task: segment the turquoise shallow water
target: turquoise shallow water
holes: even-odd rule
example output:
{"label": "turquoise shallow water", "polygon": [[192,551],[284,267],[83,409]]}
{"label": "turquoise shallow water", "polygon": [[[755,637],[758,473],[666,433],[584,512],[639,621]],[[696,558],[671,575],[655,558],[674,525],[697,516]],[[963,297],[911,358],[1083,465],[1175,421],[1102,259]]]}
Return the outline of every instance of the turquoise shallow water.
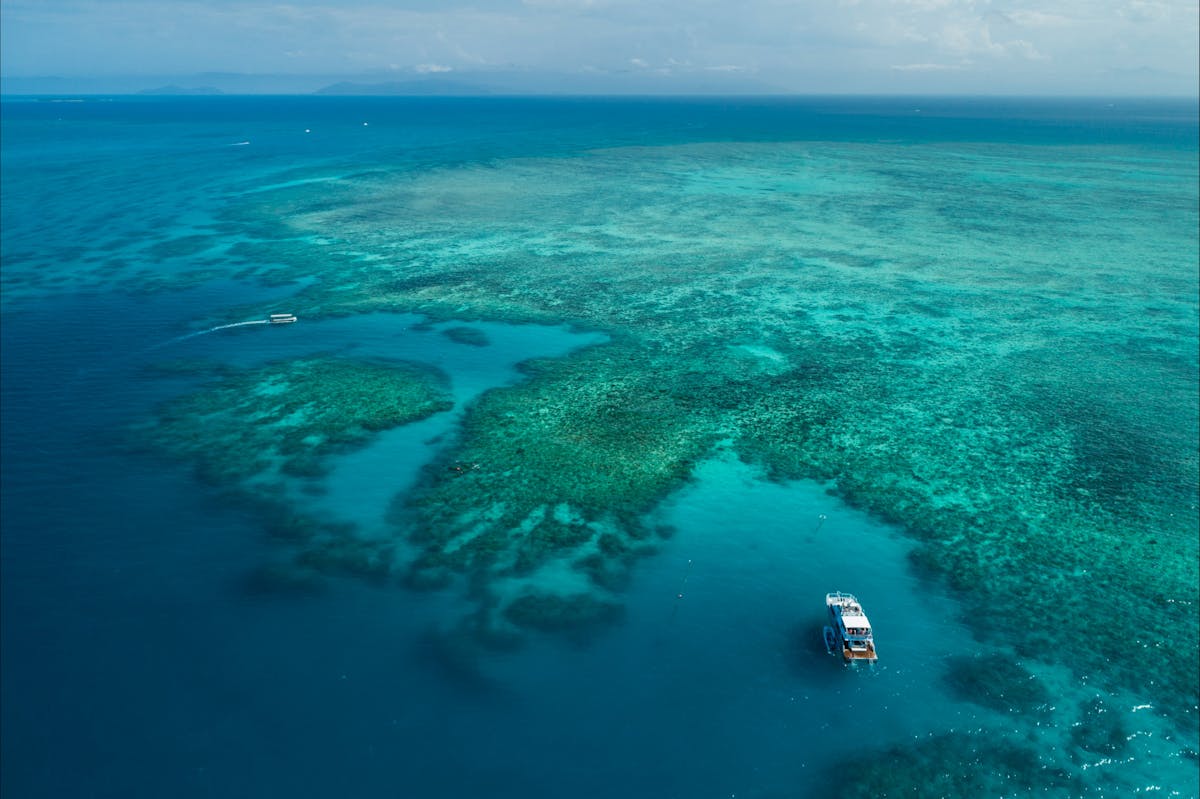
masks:
{"label": "turquoise shallow water", "polygon": [[[761,796],[1197,796],[1198,570],[1198,165],[1195,103],[939,99],[689,100],[99,99],[67,104],[6,98],[1,106],[3,317],[2,787],[15,795]],[[879,666],[847,670],[823,651],[823,593],[856,592],[878,629]],[[298,313],[298,324],[200,331],[281,311]]]}

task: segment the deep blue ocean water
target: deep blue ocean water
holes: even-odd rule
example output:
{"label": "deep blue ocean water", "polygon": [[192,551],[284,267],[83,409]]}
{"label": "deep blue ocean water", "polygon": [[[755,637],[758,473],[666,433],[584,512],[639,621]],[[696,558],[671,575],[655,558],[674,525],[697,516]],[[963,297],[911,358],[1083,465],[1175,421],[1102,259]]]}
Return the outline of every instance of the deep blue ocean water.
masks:
{"label": "deep blue ocean water", "polygon": [[[288,327],[224,331],[173,340],[263,308],[284,309],[311,284],[356,286],[354,276],[328,270],[316,214],[348,207],[386,181],[453,181],[442,210],[415,205],[424,227],[374,222],[367,203],[340,235],[360,250],[377,235],[377,258],[392,258],[391,239],[475,258],[480,233],[454,204],[500,184],[541,191],[594,153],[702,149],[706,169],[743,168],[775,146],[825,146],[904,157],[980,158],[995,179],[997,152],[1013,152],[1013,186],[1051,180],[1044,158],[1127,171],[1142,163],[1143,177],[1102,175],[1131,215],[1120,244],[1152,264],[1089,307],[1069,268],[1048,278],[1017,255],[974,279],[971,297],[1010,282],[1038,281],[1038,302],[1072,298],[1060,321],[1067,338],[1099,325],[1163,381],[1149,404],[1170,414],[1161,439],[1180,463],[1194,457],[1195,334],[1196,102],[859,98],[791,100],[274,98],[6,99],[0,104],[3,260],[0,608],[4,796],[788,797],[829,795],[830,765],[956,730],[986,750],[1003,728],[1019,743],[1049,748],[1071,721],[1014,717],[946,690],[944,663],[991,648],[965,623],[955,595],[913,569],[913,532],[843,503],[816,480],[774,482],[720,446],[649,517],[676,532],[633,568],[620,623],[580,636],[535,636],[522,650],[464,654],[435,634],[471,608],[461,591],[424,592],[337,575],[316,592],[254,591],[246,576],[279,553],[251,513],[189,468],[130,447],[129,428],[196,383],[184,372],[168,380],[144,368],[174,357],[241,367],[319,353],[420,361],[448,374],[456,408],[337,457],[323,496],[304,500],[379,537],[390,497],[414,483],[482,393],[524,381],[523,360],[560,358],[637,332],[639,320],[600,325],[573,306],[530,322],[463,306],[464,323],[487,337],[482,348],[443,335],[454,320],[426,324],[416,300],[408,311],[320,315]],[[1116,756],[1045,753],[1042,769],[1073,763],[1081,782],[1038,788],[1039,795],[1197,795],[1195,731],[1149,711],[1135,691],[1111,688],[1105,694],[1133,743]],[[878,631],[882,663],[872,672],[846,670],[824,653],[822,594],[835,589],[859,593]],[[980,337],[999,352],[1050,335],[1017,314]],[[1052,656],[1033,669],[1057,697],[1078,695],[1067,665]],[[774,174],[720,175],[721,192],[773,193]],[[872,320],[870,308],[847,303],[805,308],[813,320]],[[569,209],[519,221],[529,241],[576,214]],[[264,279],[262,251],[237,250],[238,242],[268,240],[278,247],[277,272]],[[897,252],[925,237],[922,227],[893,227]],[[924,796],[911,774],[897,773],[896,795]],[[303,216],[291,239],[263,229]],[[980,251],[997,246],[997,234],[980,221]],[[851,168],[835,178],[851,192],[862,177]],[[944,313],[932,316],[937,332],[961,328]],[[289,191],[313,186],[300,211]],[[948,761],[933,767],[952,772],[981,767]],[[679,219],[702,213],[680,200]],[[1147,306],[1161,325],[1146,334]],[[1196,504],[1162,507],[1195,516]],[[976,314],[969,301],[949,314]]]}

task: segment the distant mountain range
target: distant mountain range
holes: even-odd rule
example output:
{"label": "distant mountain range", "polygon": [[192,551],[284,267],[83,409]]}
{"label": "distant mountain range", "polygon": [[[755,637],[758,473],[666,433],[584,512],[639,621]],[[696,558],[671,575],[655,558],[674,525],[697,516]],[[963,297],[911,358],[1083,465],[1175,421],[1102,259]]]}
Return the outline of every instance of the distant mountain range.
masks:
{"label": "distant mountain range", "polygon": [[220,95],[225,93],[221,90],[211,86],[191,87],[182,87],[172,84],[151,89],[144,89],[138,92],[139,95],[181,96],[202,95]]}
{"label": "distant mountain range", "polygon": [[413,72],[346,75],[255,75],[235,73],[210,73],[178,75],[81,77],[0,75],[0,95],[131,95],[310,94],[340,96],[440,96],[541,95],[784,94],[783,89],[743,73],[694,71],[669,74],[631,70],[610,72],[562,73],[521,70],[477,71],[425,75]]}
{"label": "distant mountain range", "polygon": [[516,70],[506,70],[455,73],[453,77],[442,75],[379,82],[359,79],[342,80],[315,90],[318,95],[433,96],[537,95],[559,95],[758,94],[782,94],[781,89],[746,75],[710,72],[668,74],[633,71],[570,74]]}
{"label": "distant mountain range", "polygon": [[[920,71],[889,70],[886,75],[847,69],[819,71],[803,76],[763,75],[731,65],[726,67],[657,69],[631,68],[607,70],[553,71],[515,68],[456,70],[438,66],[426,72],[414,69],[335,74],[268,74],[218,73],[90,76],[15,76],[0,72],[0,94],[67,98],[85,96],[139,95],[152,96],[223,95],[428,96],[647,96],[692,95],[702,96],[826,94],[921,94]],[[1196,88],[1189,77],[1142,68],[1133,70],[1110,70],[1106,76],[1107,96],[1140,96],[1149,85],[1177,87],[1161,94],[1194,97]],[[948,72],[937,93],[975,94],[966,71],[958,84]],[[1018,94],[1042,94],[1036,90]]]}
{"label": "distant mountain range", "polygon": [[475,96],[494,94],[492,90],[483,86],[446,79],[432,78],[423,80],[397,81],[378,83],[363,83],[344,81],[329,85],[318,90],[313,94],[322,95],[361,96]]}

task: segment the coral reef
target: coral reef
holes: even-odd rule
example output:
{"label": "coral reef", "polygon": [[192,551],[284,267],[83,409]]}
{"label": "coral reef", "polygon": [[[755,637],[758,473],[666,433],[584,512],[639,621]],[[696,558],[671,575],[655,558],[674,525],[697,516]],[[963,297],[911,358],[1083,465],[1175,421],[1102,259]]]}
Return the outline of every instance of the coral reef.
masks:
{"label": "coral reef", "polygon": [[247,594],[255,597],[270,596],[306,596],[320,594],[325,588],[325,581],[322,575],[315,571],[304,569],[291,562],[283,563],[274,562],[261,564],[248,572],[242,579],[241,586]]}
{"label": "coral reef", "polygon": [[852,799],[892,799],[904,797],[1024,796],[1029,795],[1082,796],[1078,778],[1052,765],[1036,748],[1010,741],[1003,734],[987,735],[954,732],[926,738],[893,747],[881,752],[861,752],[828,768],[825,782],[812,796],[837,796]]}
{"label": "coral reef", "polygon": [[564,597],[554,594],[525,594],[510,602],[504,611],[506,616],[518,625],[542,631],[578,633],[581,626],[606,624],[620,619],[623,613],[623,607],[617,603],[601,601],[588,594],[578,594]]}
{"label": "coral reef", "polygon": [[278,481],[282,476],[319,477],[325,473],[325,456],[363,445],[377,432],[425,418],[452,407],[445,378],[429,367],[413,364],[355,360],[333,357],[312,357],[272,363],[246,370],[222,369],[216,380],[198,390],[163,404],[153,422],[137,428],[138,437],[157,449],[193,463],[200,477],[211,484],[241,486]]}
{"label": "coral reef", "polygon": [[1050,701],[1050,693],[1039,679],[1013,660],[1012,655],[1007,653],[994,653],[984,656],[963,656],[952,658],[946,664],[945,682],[955,696],[1002,712],[1029,713],[1044,709]]}
{"label": "coral reef", "polygon": [[[1196,274],[1177,260],[1197,247],[1193,170],[1149,163],[1120,149],[1065,157],[1057,148],[921,145],[732,142],[643,149],[621,149],[404,172],[381,170],[311,185],[290,185],[233,203],[218,223],[243,234],[232,256],[245,279],[318,278],[298,292],[290,309],[312,319],[382,310],[419,312],[433,320],[571,323],[610,334],[611,344],[529,366],[526,382],[489,392],[465,412],[461,432],[412,492],[396,500],[396,534],[417,547],[405,579],[417,587],[445,586],[459,577],[484,614],[476,629],[496,633],[518,598],[534,591],[616,602],[631,563],[655,541],[640,515],[685,482],[692,466],[722,441],[775,479],[816,478],[832,482],[842,499],[904,529],[917,541],[913,569],[955,591],[976,636],[1031,661],[1059,663],[1145,694],[1191,730],[1198,701],[1195,658],[1162,657],[1164,650],[1197,651],[1199,592],[1196,352],[1179,344],[1194,339]],[[314,475],[322,459],[286,433],[280,449],[229,465],[197,450],[206,473]],[[1084,647],[1059,648],[1064,615]],[[1146,655],[1160,663],[1153,685],[1143,680]],[[1028,178],[1042,174],[1070,175],[1060,184]],[[164,244],[195,252],[203,241]],[[1160,224],[1168,208],[1180,224]],[[979,192],[980,180],[1005,191]]]}
{"label": "coral reef", "polygon": [[1080,719],[1071,728],[1071,744],[1088,753],[1109,757],[1119,756],[1129,748],[1128,740],[1129,733],[1119,714],[1098,696],[1080,707]]}
{"label": "coral reef", "polygon": [[[402,522],[409,538],[423,553],[412,563],[411,582],[439,584],[445,569],[490,574],[498,580],[516,577],[529,584],[539,585],[541,573],[572,571],[579,575],[579,588],[590,582],[601,597],[623,585],[635,554],[650,551],[657,533],[645,525],[644,515],[664,496],[684,483],[697,459],[710,448],[716,433],[702,415],[687,413],[691,398],[657,384],[652,373],[628,374],[627,359],[639,356],[636,349],[617,347],[586,350],[571,358],[526,364],[527,381],[485,394],[466,416],[458,443],[426,471],[424,481],[411,493],[397,499],[409,509]],[[577,598],[556,610],[557,623],[525,626],[562,627],[562,618],[575,609],[586,624],[594,609]],[[505,618],[529,622],[530,614],[502,612]]]}
{"label": "coral reef", "polygon": [[[325,519],[304,510],[296,501],[297,493],[318,485],[327,472],[329,456],[366,445],[380,431],[422,419],[452,407],[446,377],[430,367],[407,363],[358,360],[328,356],[312,356],[243,369],[220,365],[207,370],[209,382],[160,406],[156,417],[131,429],[134,443],[191,465],[200,479],[225,492],[257,519],[266,533],[294,550],[290,562],[267,565],[247,578],[247,589],[256,592],[317,588],[319,574],[351,575],[377,582],[389,579],[393,566],[393,542],[359,539],[355,525]],[[153,371],[163,377],[184,376],[204,367],[203,363],[187,362],[185,370],[160,367]]]}
{"label": "coral reef", "polygon": [[443,334],[452,341],[479,347],[485,347],[489,345],[490,341],[486,333],[478,328],[460,325],[456,325],[442,330]]}
{"label": "coral reef", "polygon": [[[667,131],[588,125],[588,131],[518,130],[448,142],[441,123],[378,147],[302,158],[282,147],[254,148],[251,162],[224,148],[166,160],[157,148],[134,157],[121,130],[98,120],[87,130],[116,146],[78,150],[77,137],[41,139],[21,158],[5,158],[2,302],[6,313],[27,301],[98,291],[142,295],[216,286],[294,287],[286,308],[309,321],[381,312],[413,313],[485,362],[491,323],[570,325],[604,333],[610,343],[523,365],[525,379],[491,390],[466,407],[415,485],[381,473],[396,496],[382,530],[334,517],[338,456],[451,406],[445,378],[427,366],[320,356],[242,368],[194,361],[158,364],[138,376],[182,393],[131,437],[181,463],[256,520],[277,547],[239,586],[254,597],[311,595],[340,577],[459,593],[444,625],[417,644],[420,656],[461,685],[492,692],[489,656],[543,634],[582,642],[623,618],[622,597],[639,563],[672,532],[645,515],[686,484],[696,464],[716,451],[732,453],[772,480],[819,479],[844,501],[903,531],[914,543],[908,566],[938,595],[950,592],[982,655],[948,659],[942,685],[972,727],[860,753],[836,767],[818,796],[1124,795],[1157,787],[1157,771],[1194,774],[1200,683],[1200,354],[1196,348],[1200,213],[1196,147],[1106,139],[1044,145],[1003,132],[994,141],[947,141],[944,123],[903,141],[827,141],[833,130],[789,131],[797,141],[744,141],[778,129],[680,124]],[[820,639],[800,618],[792,641]],[[211,324],[248,318],[229,306]]]}

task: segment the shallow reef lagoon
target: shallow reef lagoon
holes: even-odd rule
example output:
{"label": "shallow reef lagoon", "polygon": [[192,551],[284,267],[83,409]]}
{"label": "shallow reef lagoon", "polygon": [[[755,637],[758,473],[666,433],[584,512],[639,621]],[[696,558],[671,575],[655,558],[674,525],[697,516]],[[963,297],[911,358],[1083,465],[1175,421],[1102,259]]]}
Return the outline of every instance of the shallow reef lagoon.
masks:
{"label": "shallow reef lagoon", "polygon": [[[969,99],[599,99],[133,98],[5,98],[2,110],[2,786],[5,797],[401,796],[406,797],[1197,797],[1198,789],[1198,130],[1196,101]],[[874,624],[880,659],[875,669],[846,667],[824,650],[825,593],[856,593]],[[294,324],[265,324],[270,313],[297,314]]]}

